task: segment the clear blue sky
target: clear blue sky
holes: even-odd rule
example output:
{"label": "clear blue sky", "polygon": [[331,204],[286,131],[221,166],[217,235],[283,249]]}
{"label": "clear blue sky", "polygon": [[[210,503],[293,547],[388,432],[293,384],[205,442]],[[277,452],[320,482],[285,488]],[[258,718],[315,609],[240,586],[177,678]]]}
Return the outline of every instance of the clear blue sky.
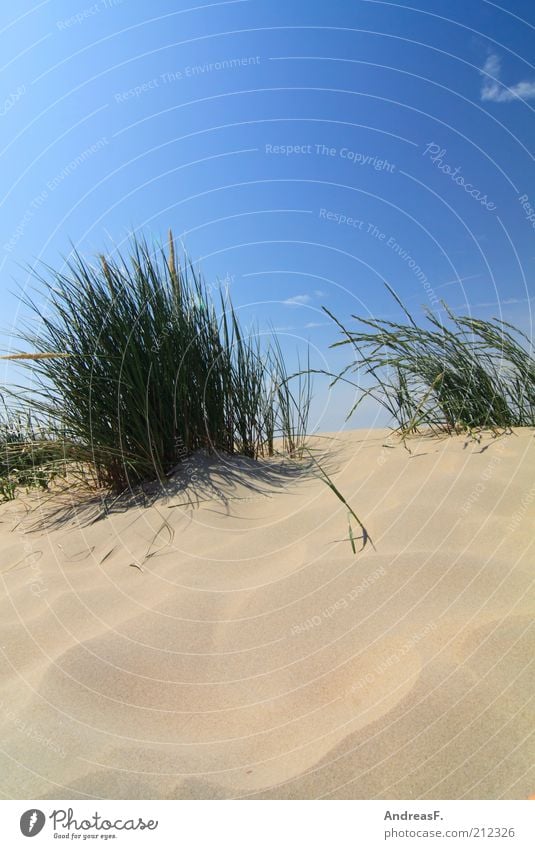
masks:
{"label": "clear blue sky", "polygon": [[[72,244],[88,256],[123,245],[133,231],[161,239],[170,225],[210,284],[225,278],[246,325],[254,317],[261,328],[277,327],[289,352],[311,340],[316,361],[335,369],[345,361],[341,352],[328,351],[337,334],[320,309],[323,304],[345,320],[353,313],[398,316],[381,282],[386,279],[415,312],[443,297],[454,308],[485,317],[500,316],[531,332],[535,254],[535,185],[533,163],[535,89],[534,44],[535,7],[530,0],[502,0],[502,6],[486,0],[417,0],[408,5],[370,0],[319,2],[260,0],[212,3],[118,0],[21,0],[0,9],[2,80],[0,103],[1,159],[0,252],[3,348],[10,350],[10,330],[23,320],[13,292],[32,283],[23,266],[43,261],[58,267]],[[323,430],[340,426],[349,396],[343,391],[331,398],[318,424]],[[353,426],[375,421],[369,410]],[[326,399],[319,383],[317,411]]]}

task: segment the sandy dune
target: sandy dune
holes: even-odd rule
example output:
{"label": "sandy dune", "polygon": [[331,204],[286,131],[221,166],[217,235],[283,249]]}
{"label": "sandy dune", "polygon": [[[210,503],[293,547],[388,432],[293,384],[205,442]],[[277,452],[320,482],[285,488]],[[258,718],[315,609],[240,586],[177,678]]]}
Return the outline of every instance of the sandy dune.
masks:
{"label": "sandy dune", "polygon": [[347,510],[311,472],[297,473],[286,465],[200,457],[187,462],[187,489],[175,487],[149,507],[115,505],[107,517],[94,521],[95,505],[52,515],[50,502],[43,513],[26,511],[27,499],[0,507],[1,593],[0,789],[5,798],[280,798],[525,798],[535,792],[533,624],[534,433],[523,429],[508,437],[466,443],[465,438],[410,440],[410,453],[384,431],[356,431],[313,440],[338,486],[364,520],[376,546],[354,557],[347,536]]}

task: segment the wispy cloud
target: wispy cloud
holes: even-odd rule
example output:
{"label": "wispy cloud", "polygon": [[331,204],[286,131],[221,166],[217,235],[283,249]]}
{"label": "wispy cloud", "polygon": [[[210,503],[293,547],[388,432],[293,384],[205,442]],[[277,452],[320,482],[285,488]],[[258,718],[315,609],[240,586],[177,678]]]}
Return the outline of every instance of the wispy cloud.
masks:
{"label": "wispy cloud", "polygon": [[521,81],[510,86],[506,86],[500,81],[501,75],[501,60],[499,56],[495,54],[490,54],[487,59],[481,71],[484,78],[481,90],[481,100],[501,103],[513,101],[517,99],[522,99],[526,100],[535,99],[535,80],[527,80]]}
{"label": "wispy cloud", "polygon": [[311,299],[310,295],[304,294],[298,294],[286,299],[282,303],[285,305],[304,305],[310,303]]}
{"label": "wispy cloud", "polygon": [[328,326],[328,322],[309,322],[304,325],[305,330],[306,329],[312,329],[321,327]]}
{"label": "wispy cloud", "polygon": [[527,298],[508,298],[494,301],[473,303],[471,304],[466,303],[453,308],[457,311],[476,308],[499,307],[532,303],[535,299],[534,297],[529,297]]}

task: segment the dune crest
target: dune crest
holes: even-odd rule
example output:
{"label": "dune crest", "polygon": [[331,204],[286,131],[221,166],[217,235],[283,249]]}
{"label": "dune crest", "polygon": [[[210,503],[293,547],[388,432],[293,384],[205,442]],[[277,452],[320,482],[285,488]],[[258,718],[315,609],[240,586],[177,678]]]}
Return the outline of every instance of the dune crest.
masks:
{"label": "dune crest", "polygon": [[521,428],[510,436],[483,439],[414,437],[404,446],[384,431],[352,431],[310,441],[326,458],[334,481],[364,521],[376,544],[354,557],[348,537],[347,510],[312,472],[272,461],[258,462],[225,456],[195,458],[195,484],[174,487],[147,507],[124,507],[93,523],[88,510],[73,511],[39,529],[20,501],[1,505],[2,550],[0,739],[4,794],[14,798],[221,798],[249,796],[291,798],[528,798],[534,783],[529,700],[533,692],[533,614],[535,606],[532,573],[534,432]]}

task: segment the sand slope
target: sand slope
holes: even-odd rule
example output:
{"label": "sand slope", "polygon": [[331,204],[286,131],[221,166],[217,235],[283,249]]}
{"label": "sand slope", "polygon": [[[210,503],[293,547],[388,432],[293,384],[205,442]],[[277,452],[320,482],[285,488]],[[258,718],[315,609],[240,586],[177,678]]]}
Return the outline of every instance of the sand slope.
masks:
{"label": "sand slope", "polygon": [[106,518],[91,523],[91,509],[59,516],[43,530],[31,530],[39,514],[28,514],[20,501],[0,507],[1,593],[0,790],[6,798],[224,798],[228,797],[335,798],[524,798],[535,792],[533,628],[534,433],[523,429],[509,437],[467,443],[464,438],[410,440],[411,454],[382,431],[355,431],[314,440],[338,486],[364,520],[376,544],[355,558],[347,538],[347,511],[319,479],[278,464],[201,457],[188,461],[186,492],[176,486],[149,508],[116,506]]}

